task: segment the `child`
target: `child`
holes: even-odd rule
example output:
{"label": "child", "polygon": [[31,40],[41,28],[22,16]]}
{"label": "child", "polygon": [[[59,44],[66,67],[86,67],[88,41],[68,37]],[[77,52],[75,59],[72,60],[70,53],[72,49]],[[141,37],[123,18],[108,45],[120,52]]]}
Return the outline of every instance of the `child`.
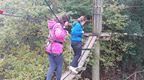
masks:
{"label": "child", "polygon": [[52,80],[52,76],[55,71],[56,73],[56,80],[60,80],[61,78],[62,73],[63,61],[63,54],[62,56],[63,50],[63,44],[65,40],[67,32],[64,28],[65,27],[69,25],[68,20],[69,22],[69,17],[66,15],[64,15],[58,18],[60,19],[58,21],[57,19],[48,21],[49,35],[49,43],[46,48],[46,52],[48,53],[49,64],[49,68],[47,73],[47,77],[46,80]]}
{"label": "child", "polygon": [[74,52],[74,56],[72,61],[69,67],[69,69],[75,73],[77,73],[76,69],[78,66],[78,59],[80,58],[82,51],[82,39],[84,31],[83,30],[83,25],[84,25],[86,21],[86,17],[85,16],[81,16],[81,17],[77,19],[77,22],[73,23],[71,31],[71,45]]}

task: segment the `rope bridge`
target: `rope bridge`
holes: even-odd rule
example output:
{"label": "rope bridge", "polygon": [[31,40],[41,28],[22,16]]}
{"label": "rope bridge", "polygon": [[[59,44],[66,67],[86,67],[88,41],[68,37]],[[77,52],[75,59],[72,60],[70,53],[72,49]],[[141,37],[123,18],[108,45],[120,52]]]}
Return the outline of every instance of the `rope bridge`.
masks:
{"label": "rope bridge", "polygon": [[[79,72],[86,69],[84,68],[86,67],[82,67],[84,66],[87,61],[88,63],[88,57],[90,53],[91,48],[93,47],[96,40],[97,40],[97,36],[90,36],[87,41],[83,48],[81,56],[79,60],[78,67],[80,67],[77,71]],[[61,80],[72,80],[79,74],[75,74],[71,71],[65,71],[63,75],[62,76]]]}

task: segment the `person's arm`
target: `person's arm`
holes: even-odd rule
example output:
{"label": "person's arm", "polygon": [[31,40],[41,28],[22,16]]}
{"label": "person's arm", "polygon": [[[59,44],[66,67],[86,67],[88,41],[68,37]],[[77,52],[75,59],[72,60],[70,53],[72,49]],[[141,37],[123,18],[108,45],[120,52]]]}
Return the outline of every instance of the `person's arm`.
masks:
{"label": "person's arm", "polygon": [[80,25],[84,26],[85,25],[87,21],[84,21],[80,23],[82,24]]}

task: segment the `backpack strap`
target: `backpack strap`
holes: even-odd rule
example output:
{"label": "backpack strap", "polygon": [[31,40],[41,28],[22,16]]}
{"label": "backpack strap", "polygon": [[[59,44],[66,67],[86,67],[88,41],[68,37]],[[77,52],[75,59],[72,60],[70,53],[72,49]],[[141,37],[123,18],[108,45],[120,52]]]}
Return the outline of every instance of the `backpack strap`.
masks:
{"label": "backpack strap", "polygon": [[[54,43],[55,42],[62,44],[64,43],[56,39],[54,39]],[[56,29],[55,31],[54,29],[54,37],[56,37],[55,34]]]}
{"label": "backpack strap", "polygon": [[[54,38],[56,38],[55,32],[56,30],[54,29],[58,27],[54,25],[59,24],[60,23],[56,23],[56,24],[55,23],[51,29],[52,33],[51,31],[51,34],[49,34],[51,38],[50,38],[52,42],[56,42],[62,44],[64,43],[58,40]],[[64,30],[64,29],[60,24],[61,28],[62,29]]]}
{"label": "backpack strap", "polygon": [[[54,26],[58,23],[56,23],[50,28],[51,32],[54,28]],[[51,40],[52,37],[52,34],[49,34]]]}

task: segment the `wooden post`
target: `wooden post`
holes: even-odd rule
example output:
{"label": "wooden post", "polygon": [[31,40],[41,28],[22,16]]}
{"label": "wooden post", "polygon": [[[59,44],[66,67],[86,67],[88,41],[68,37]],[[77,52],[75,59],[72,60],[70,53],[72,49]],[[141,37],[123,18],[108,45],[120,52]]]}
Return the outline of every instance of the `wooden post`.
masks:
{"label": "wooden post", "polygon": [[[93,0],[94,5],[93,6],[93,12],[94,20],[93,33],[98,35],[98,38],[100,36],[102,29],[102,0]],[[99,63],[100,51],[100,47],[99,40],[97,40],[94,47],[94,52],[93,50],[94,54],[93,52],[94,56],[94,63],[92,67],[92,80],[100,80],[100,70],[99,65],[100,67]]]}
{"label": "wooden post", "polygon": [[101,35],[100,34],[102,30],[102,0],[92,0],[94,1],[93,4],[94,2],[93,14],[94,18],[93,16],[94,22],[93,33],[96,33],[97,35]]}

